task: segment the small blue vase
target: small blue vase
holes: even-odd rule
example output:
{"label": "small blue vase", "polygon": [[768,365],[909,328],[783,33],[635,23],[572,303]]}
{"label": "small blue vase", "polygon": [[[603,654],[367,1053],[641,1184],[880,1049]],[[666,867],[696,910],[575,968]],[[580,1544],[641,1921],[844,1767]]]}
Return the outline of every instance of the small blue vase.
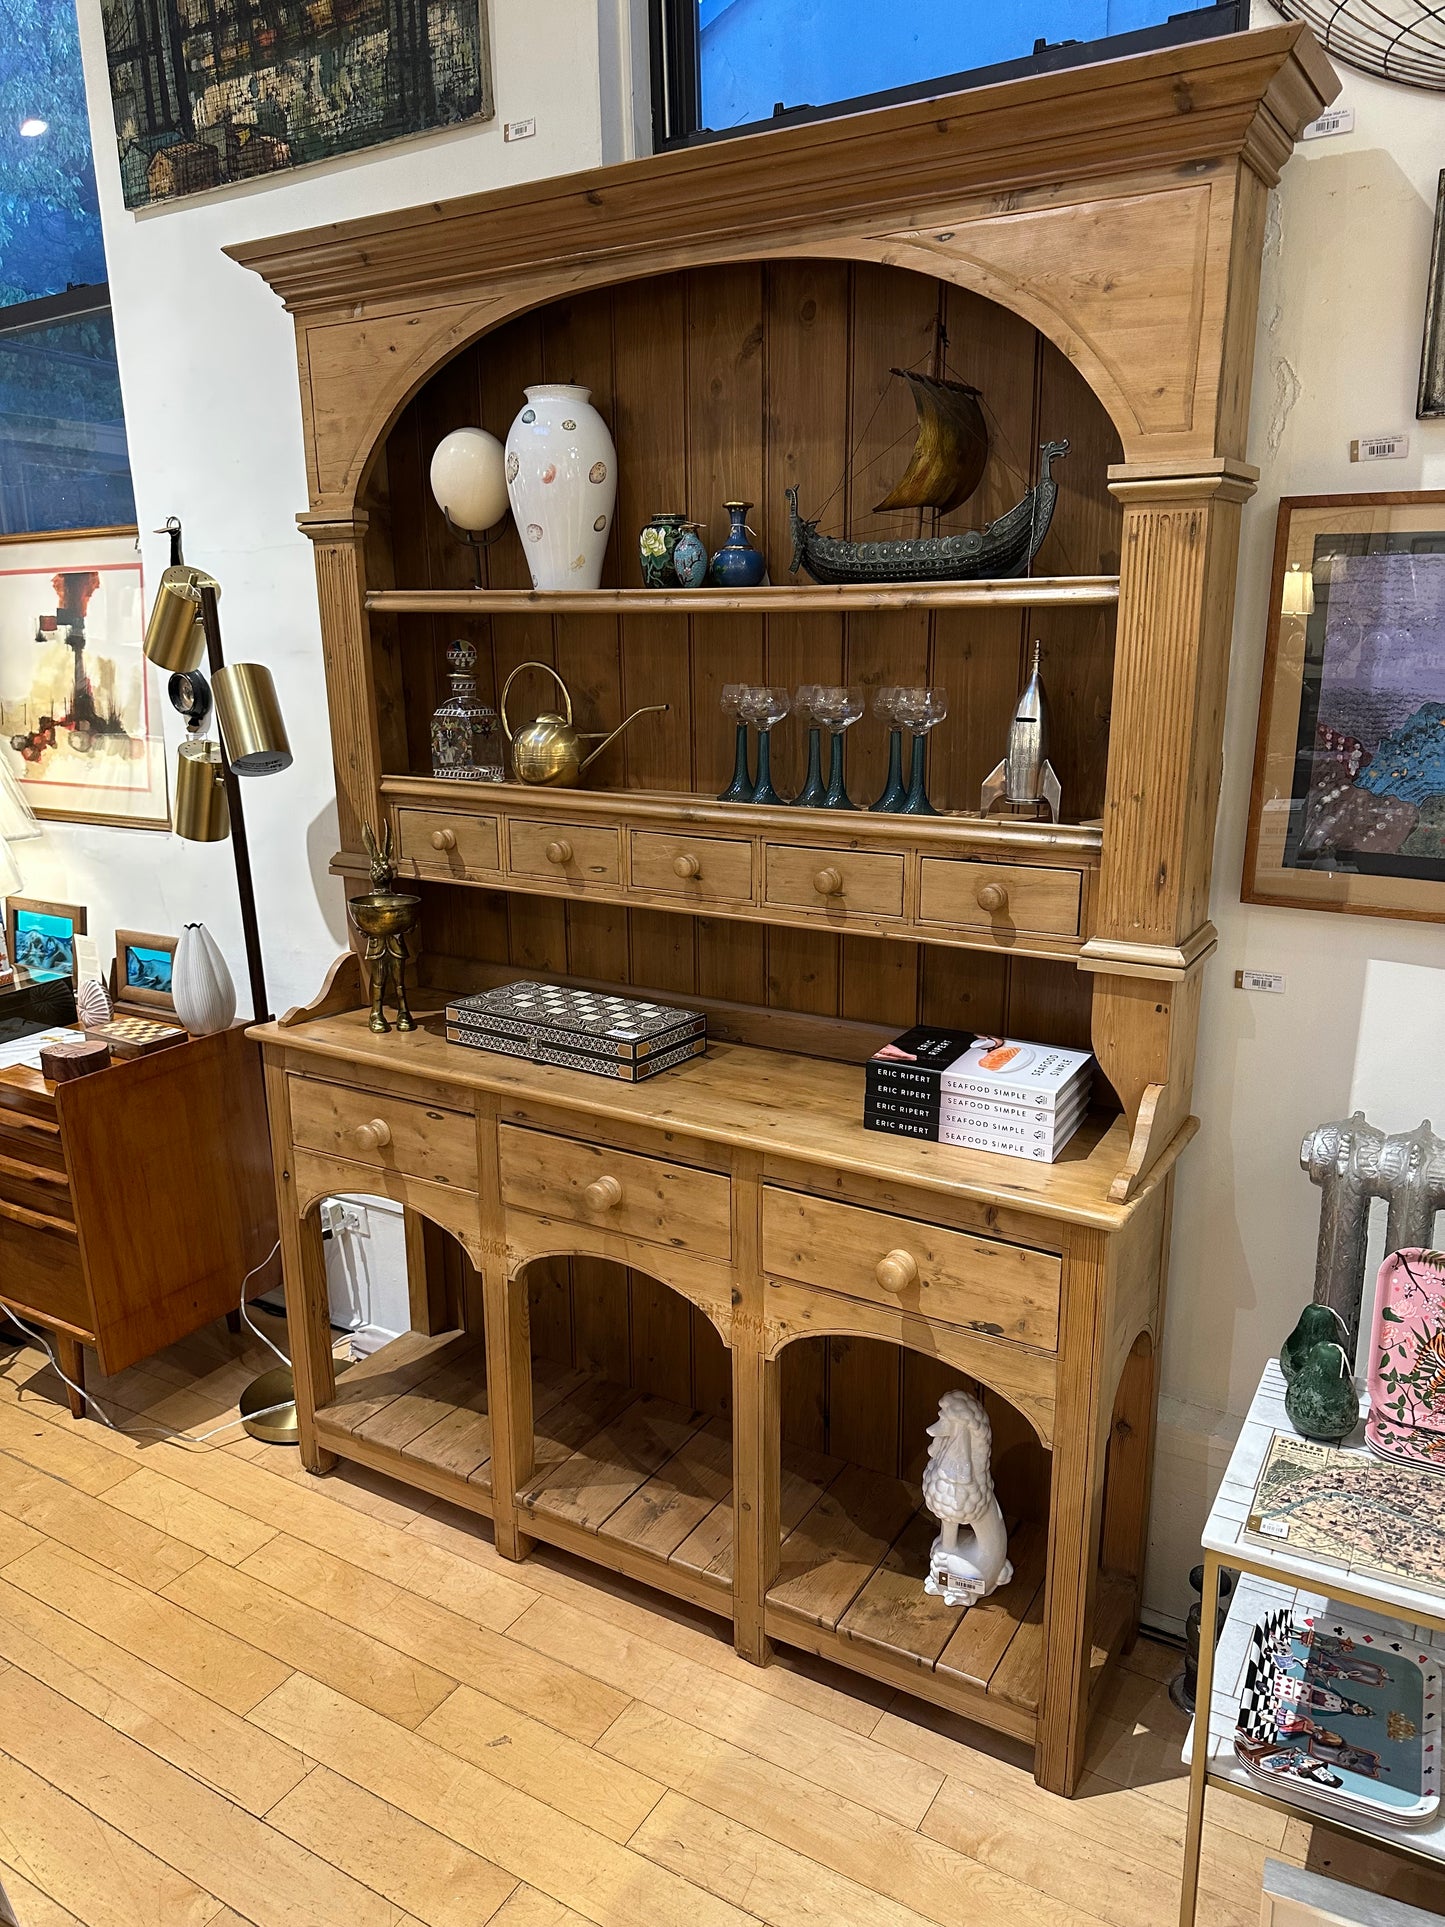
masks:
{"label": "small blue vase", "polygon": [[672,552],[672,563],[680,588],[700,588],[706,581],[709,563],[706,547],[698,532],[698,525],[688,523],[678,537]]}
{"label": "small blue vase", "polygon": [[724,545],[713,555],[709,579],[717,586],[729,589],[751,588],[760,585],[767,570],[766,559],[761,551],[752,545],[745,518],[752,504],[744,502],[729,502],[724,505],[731,519],[730,534]]}
{"label": "small blue vase", "polygon": [[639,550],[643,586],[650,589],[678,587],[673,559],[676,545],[686,525],[681,511],[656,512],[639,533]]}

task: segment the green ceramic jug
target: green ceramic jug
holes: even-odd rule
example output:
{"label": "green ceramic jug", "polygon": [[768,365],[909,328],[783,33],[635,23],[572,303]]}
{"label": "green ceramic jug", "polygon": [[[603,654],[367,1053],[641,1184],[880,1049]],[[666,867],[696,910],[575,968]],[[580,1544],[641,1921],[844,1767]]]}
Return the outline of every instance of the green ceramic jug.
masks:
{"label": "green ceramic jug", "polygon": [[1285,1392],[1286,1411],[1296,1431],[1309,1440],[1338,1445],[1357,1425],[1361,1406],[1347,1356],[1340,1345],[1332,1341],[1310,1347]]}
{"label": "green ceramic jug", "polygon": [[1282,1370],[1287,1381],[1294,1377],[1308,1352],[1316,1344],[1343,1343],[1348,1333],[1341,1316],[1329,1306],[1311,1302],[1305,1306],[1296,1325],[1284,1342],[1279,1356]]}

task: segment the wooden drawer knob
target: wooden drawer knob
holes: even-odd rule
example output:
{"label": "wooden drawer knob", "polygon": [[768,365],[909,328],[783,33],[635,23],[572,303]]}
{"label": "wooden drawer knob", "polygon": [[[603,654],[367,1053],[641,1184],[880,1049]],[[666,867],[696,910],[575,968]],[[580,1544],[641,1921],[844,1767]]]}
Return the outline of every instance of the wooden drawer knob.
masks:
{"label": "wooden drawer knob", "polygon": [[813,887],[823,897],[832,897],[843,893],[843,879],[840,871],[835,867],[829,866],[816,873],[813,879]]}
{"label": "wooden drawer knob", "polygon": [[591,1183],[584,1189],[584,1198],[588,1207],[596,1211],[613,1210],[621,1201],[623,1193],[620,1181],[612,1175],[604,1175]]}
{"label": "wooden drawer knob", "polygon": [[392,1133],[388,1123],[378,1118],[356,1127],[350,1134],[353,1145],[365,1152],[372,1152],[390,1145],[392,1141]]}
{"label": "wooden drawer knob", "polygon": [[919,1274],[917,1262],[909,1251],[900,1248],[892,1251],[879,1261],[875,1274],[880,1287],[892,1293],[901,1293],[917,1282]]}
{"label": "wooden drawer knob", "polygon": [[674,858],[672,865],[673,872],[679,879],[688,880],[700,877],[701,866],[699,858],[695,855],[684,853]]}
{"label": "wooden drawer knob", "polygon": [[432,847],[439,852],[448,852],[456,849],[456,837],[454,832],[447,828],[439,828],[432,833],[430,840]]}
{"label": "wooden drawer knob", "polygon": [[1007,908],[1009,899],[1007,887],[998,882],[989,881],[980,883],[975,890],[975,899],[979,907],[992,916],[1002,912]]}
{"label": "wooden drawer knob", "polygon": [[571,843],[563,838],[548,842],[545,848],[545,856],[549,863],[560,866],[571,862],[573,855]]}

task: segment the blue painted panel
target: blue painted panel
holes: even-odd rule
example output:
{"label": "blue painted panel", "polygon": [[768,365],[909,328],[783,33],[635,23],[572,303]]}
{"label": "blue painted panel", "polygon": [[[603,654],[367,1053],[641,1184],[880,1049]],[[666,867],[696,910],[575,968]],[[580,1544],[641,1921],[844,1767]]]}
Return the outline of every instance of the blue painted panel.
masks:
{"label": "blue painted panel", "polygon": [[998,0],[986,7],[970,0],[822,0],[699,0],[702,125],[717,130],[767,118],[780,100],[787,107],[818,106],[1028,56],[1037,41],[1090,40],[1160,24],[1172,16],[1210,4],[1210,0]]}
{"label": "blue painted panel", "polygon": [[[0,307],[106,281],[106,274],[76,23],[74,0],[23,0],[19,5],[0,5]],[[45,122],[45,131],[34,136],[21,135],[20,126],[27,118]]]}

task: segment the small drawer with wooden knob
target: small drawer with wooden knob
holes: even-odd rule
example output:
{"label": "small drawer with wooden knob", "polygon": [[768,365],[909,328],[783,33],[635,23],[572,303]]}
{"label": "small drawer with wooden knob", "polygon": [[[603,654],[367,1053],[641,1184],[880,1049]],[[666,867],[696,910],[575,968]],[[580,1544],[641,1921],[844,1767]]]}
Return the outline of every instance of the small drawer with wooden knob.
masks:
{"label": "small drawer with wooden knob", "polygon": [[616,827],[568,824],[535,819],[515,818],[508,823],[508,866],[511,874],[552,880],[574,886],[589,883],[619,884],[621,877],[621,835]]}
{"label": "small drawer with wooden knob", "polygon": [[763,1193],[762,1232],[763,1267],[766,1273],[876,1303],[890,1304],[913,1314],[993,1338],[1052,1352],[1057,1344],[1061,1266],[1058,1256],[944,1227],[768,1186]]}
{"label": "small drawer with wooden knob", "polygon": [[634,832],[631,837],[631,883],[636,888],[682,899],[703,902],[750,902],[753,895],[753,847],[747,839],[677,836],[648,832]]}
{"label": "small drawer with wooden knob", "polygon": [[396,846],[399,868],[403,874],[428,874],[464,877],[476,874],[495,875],[500,873],[498,817],[491,815],[472,815],[461,812],[446,813],[403,808],[396,811]]}
{"label": "small drawer with wooden knob", "polygon": [[902,918],[906,859],[901,853],[840,850],[769,843],[765,850],[765,901],[770,904],[814,912],[833,922]]}
{"label": "small drawer with wooden knob", "polygon": [[312,1078],[293,1076],[290,1080],[291,1133],[296,1145],[325,1155],[471,1191],[477,1188],[476,1124],[471,1115],[410,1100],[353,1089]]}
{"label": "small drawer with wooden knob", "polygon": [[688,1252],[699,1257],[727,1259],[732,1252],[730,1182],[727,1175],[586,1143],[506,1123],[499,1130],[502,1195],[506,1208]]}
{"label": "small drawer with wooden knob", "polygon": [[919,921],[993,933],[1003,941],[1016,934],[1074,937],[1079,934],[1082,891],[1082,873],[1074,869],[926,857],[921,862]]}

